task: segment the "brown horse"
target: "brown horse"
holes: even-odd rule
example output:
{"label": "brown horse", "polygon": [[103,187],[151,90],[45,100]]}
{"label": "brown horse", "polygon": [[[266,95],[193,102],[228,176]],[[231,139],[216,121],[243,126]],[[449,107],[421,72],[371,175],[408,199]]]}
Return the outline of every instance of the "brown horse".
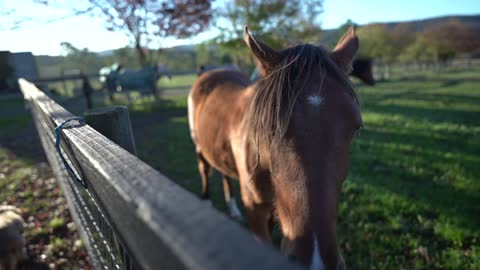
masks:
{"label": "brown horse", "polygon": [[281,246],[283,252],[296,258],[313,269],[344,269],[344,264],[339,253],[336,237],[337,207],[342,184],[347,174],[349,162],[349,147],[355,133],[363,124],[356,95],[347,76],[359,44],[353,28],[348,31],[331,53],[322,47],[306,44],[296,46],[279,52],[252,37],[245,26],[244,40],[258,63],[263,79],[249,86],[249,79],[237,71],[213,71],[203,74],[194,84],[189,96],[189,120],[191,135],[196,147],[199,171],[201,175],[204,198],[208,198],[208,177],[211,166],[223,174],[225,197],[233,215],[238,215],[231,193],[230,182],[232,178],[239,178],[242,198],[249,227],[259,239],[269,241],[274,217],[278,219],[284,237]]}

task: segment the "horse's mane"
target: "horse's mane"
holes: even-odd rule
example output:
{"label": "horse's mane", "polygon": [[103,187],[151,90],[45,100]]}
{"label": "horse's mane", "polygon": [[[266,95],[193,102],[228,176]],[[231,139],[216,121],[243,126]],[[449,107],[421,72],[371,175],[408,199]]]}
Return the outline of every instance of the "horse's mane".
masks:
{"label": "horse's mane", "polygon": [[358,104],[358,99],[356,94],[347,75],[341,71],[329,56],[329,52],[325,48],[315,46],[308,44],[303,44],[282,51],[283,59],[280,65],[266,77],[262,79],[257,83],[254,95],[250,106],[249,116],[246,120],[248,129],[258,147],[263,146],[269,147],[273,143],[279,142],[284,137],[289,125],[297,99],[305,87],[312,77],[322,76],[322,83],[328,69],[329,75],[333,74],[348,86],[344,88]]}

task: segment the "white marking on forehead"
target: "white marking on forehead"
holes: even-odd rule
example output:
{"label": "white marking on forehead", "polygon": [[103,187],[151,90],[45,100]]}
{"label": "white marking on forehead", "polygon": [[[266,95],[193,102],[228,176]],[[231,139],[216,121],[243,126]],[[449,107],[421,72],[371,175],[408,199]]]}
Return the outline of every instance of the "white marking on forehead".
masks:
{"label": "white marking on forehead", "polygon": [[314,234],[314,245],[311,263],[309,270],[325,270],[325,267],[322,259],[319,252],[319,249],[316,237]]}
{"label": "white marking on forehead", "polygon": [[314,106],[318,106],[322,104],[324,102],[324,98],[318,95],[310,95],[312,96],[308,96],[307,99],[310,104]]}

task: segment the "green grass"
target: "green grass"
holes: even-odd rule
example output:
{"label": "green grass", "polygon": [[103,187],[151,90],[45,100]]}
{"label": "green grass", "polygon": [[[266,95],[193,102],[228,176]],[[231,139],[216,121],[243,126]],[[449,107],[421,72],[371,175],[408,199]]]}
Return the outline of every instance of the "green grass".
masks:
{"label": "green grass", "polygon": [[25,126],[31,121],[31,117],[29,115],[25,114],[16,114],[14,115],[8,115],[4,117],[0,118],[0,135],[5,135],[14,133],[17,130]]}
{"label": "green grass", "polygon": [[[352,148],[350,173],[344,185],[340,205],[338,235],[349,269],[480,269],[480,180],[480,114],[480,80],[476,79],[479,69],[471,72],[454,72],[411,80],[384,82],[374,87],[359,86],[358,91],[362,101],[362,109],[365,127],[355,139]],[[167,105],[154,107],[137,102],[133,105],[132,119],[142,116],[142,111],[165,115],[160,121],[150,123],[137,138],[140,157],[188,189],[198,194],[200,186],[193,146],[190,141],[186,116],[173,113],[186,110],[186,97],[167,98]],[[220,181],[217,176],[210,182],[214,204],[220,208],[224,208]],[[175,114],[169,118],[168,112]]]}
{"label": "green grass", "polygon": [[340,207],[339,235],[350,265],[357,269],[373,268],[386,269],[394,268],[415,269],[476,269],[480,268],[479,232],[480,172],[477,168],[480,163],[480,81],[458,73],[417,81],[398,81],[380,84],[373,88],[361,87],[359,92],[363,102],[363,115],[365,127],[353,144],[350,174],[345,184]]}
{"label": "green grass", "polygon": [[12,98],[0,99],[0,111],[4,111],[20,108],[24,105],[24,101],[22,98],[14,97],[10,97]]}
{"label": "green grass", "polygon": [[49,223],[49,227],[50,227],[54,229],[59,228],[65,225],[65,222],[63,218],[54,217]]}
{"label": "green grass", "polygon": [[161,77],[161,78],[158,83],[159,87],[163,87],[165,88],[183,86],[188,85],[188,86],[192,85],[195,80],[196,80],[197,76],[196,74],[189,74],[185,75],[176,75],[169,79],[166,77]]}
{"label": "green grass", "polygon": [[0,118],[0,137],[14,134],[20,129],[26,127],[31,120],[31,116],[29,114],[25,109],[25,100],[21,97],[12,97],[5,99],[0,99],[0,115],[2,115]]}
{"label": "green grass", "polygon": [[[339,209],[338,236],[349,269],[480,269],[480,82],[478,69],[465,72],[451,72],[439,74],[427,73],[422,77],[380,83],[374,87],[358,87],[365,127],[355,139],[352,147],[350,172],[343,188]],[[166,96],[158,104],[149,96],[134,100],[130,110],[140,158],[192,192],[199,194],[200,184],[194,148],[190,140],[186,112],[186,96]],[[224,209],[222,186],[218,175],[214,174],[211,184],[212,200],[217,208]],[[1,123],[10,131],[25,124],[28,118],[8,118]],[[161,85],[175,88],[192,82],[195,76],[185,76]],[[9,178],[23,179],[25,172],[20,169]],[[11,166],[22,168],[22,160]],[[121,98],[115,103],[126,104],[127,100]],[[1,190],[13,188],[0,185]],[[276,231],[276,242],[279,237]]]}

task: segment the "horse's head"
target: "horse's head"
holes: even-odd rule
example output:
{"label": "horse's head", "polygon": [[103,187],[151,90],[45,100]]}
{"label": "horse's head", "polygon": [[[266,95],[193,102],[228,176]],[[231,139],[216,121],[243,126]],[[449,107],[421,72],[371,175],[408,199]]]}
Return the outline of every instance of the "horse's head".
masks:
{"label": "horse's head", "polygon": [[249,114],[248,125],[253,144],[257,146],[259,157],[259,168],[269,168],[275,192],[276,213],[284,236],[281,247],[283,252],[296,258],[315,269],[342,269],[344,265],[338,250],[336,235],[337,210],[342,184],[347,175],[349,163],[349,147],[355,133],[362,125],[362,121],[358,101],[347,75],[350,71],[352,61],[359,47],[359,42],[353,28],[348,31],[331,53],[322,47],[305,44],[292,47],[280,52],[273,49],[251,36],[245,27],[244,39],[257,62],[262,78],[257,84]]}

